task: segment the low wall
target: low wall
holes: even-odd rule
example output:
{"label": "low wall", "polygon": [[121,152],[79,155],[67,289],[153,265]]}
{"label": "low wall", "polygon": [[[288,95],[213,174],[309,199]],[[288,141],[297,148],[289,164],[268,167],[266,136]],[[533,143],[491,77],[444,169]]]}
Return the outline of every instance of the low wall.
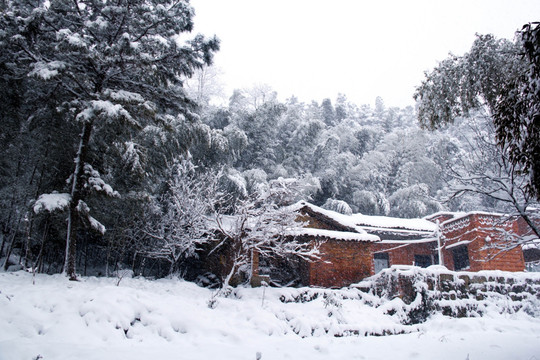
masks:
{"label": "low wall", "polygon": [[430,315],[436,313],[458,317],[481,316],[486,312],[488,307],[501,313],[514,313],[518,311],[524,311],[531,316],[540,317],[540,273],[529,273],[521,272],[517,273],[497,271],[463,272],[450,271],[440,266],[433,266],[426,269],[409,266],[394,266],[381,272],[376,275],[363,281],[355,286],[367,295],[371,295],[378,306],[386,306],[389,313],[396,312],[402,313],[404,323],[418,323],[423,321]]}

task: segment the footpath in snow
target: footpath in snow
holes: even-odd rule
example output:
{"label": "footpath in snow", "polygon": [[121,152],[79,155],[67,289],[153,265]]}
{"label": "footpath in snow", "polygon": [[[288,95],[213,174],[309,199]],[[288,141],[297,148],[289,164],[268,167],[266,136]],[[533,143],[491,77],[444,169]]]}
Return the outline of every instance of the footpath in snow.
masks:
{"label": "footpath in snow", "polygon": [[[227,298],[219,297],[214,309],[208,307],[213,291],[182,280],[172,279],[152,280],[124,278],[120,282],[115,278],[83,278],[78,282],[71,282],[61,275],[35,275],[21,271],[13,273],[0,273],[0,360],[111,359],[249,359],[437,359],[441,360],[512,359],[540,360],[540,320],[520,311],[514,314],[493,312],[477,318],[449,318],[438,314],[419,325],[402,325],[397,317],[386,314],[382,307],[374,307],[358,289],[333,290],[278,288],[238,288]],[[375,334],[397,334],[379,337]]]}

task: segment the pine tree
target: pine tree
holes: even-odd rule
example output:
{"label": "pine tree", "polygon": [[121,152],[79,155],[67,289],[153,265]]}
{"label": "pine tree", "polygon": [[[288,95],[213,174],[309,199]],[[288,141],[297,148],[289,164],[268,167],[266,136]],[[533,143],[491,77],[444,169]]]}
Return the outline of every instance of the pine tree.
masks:
{"label": "pine tree", "polygon": [[[103,230],[98,221],[89,215],[89,208],[85,201],[91,191],[114,193],[92,166],[101,165],[108,156],[132,160],[133,164],[141,164],[141,173],[145,174],[144,165],[145,142],[152,133],[157,137],[165,131],[183,131],[182,126],[190,121],[192,104],[187,99],[182,88],[182,79],[193,74],[194,70],[210,63],[219,43],[216,38],[206,39],[200,34],[184,40],[185,34],[193,29],[193,10],[187,1],[147,0],[121,0],[114,3],[97,0],[53,0],[39,2],[26,1],[8,2],[1,21],[6,26],[0,37],[1,47],[9,50],[9,58],[3,64],[17,79],[28,78],[36,85],[24,94],[25,101],[39,100],[40,106],[52,108],[49,117],[58,119],[62,126],[79,126],[79,137],[63,139],[77,150],[69,182],[69,216],[66,245],[66,261],[64,270],[70,278],[76,278],[75,263],[77,231],[82,226],[91,226]],[[186,143],[176,138],[177,150],[185,149]],[[110,159],[108,165],[115,166]]]}

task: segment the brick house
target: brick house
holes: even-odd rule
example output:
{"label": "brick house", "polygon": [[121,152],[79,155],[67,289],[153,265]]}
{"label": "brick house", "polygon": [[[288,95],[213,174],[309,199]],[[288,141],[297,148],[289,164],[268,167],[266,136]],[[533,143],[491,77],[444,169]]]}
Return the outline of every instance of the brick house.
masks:
{"label": "brick house", "polygon": [[442,219],[437,213],[429,218],[433,221],[443,220],[440,224],[442,236],[442,248],[443,264],[451,270],[466,270],[473,271],[488,270],[523,271],[525,267],[523,252],[520,246],[509,248],[508,244],[513,236],[520,236],[520,232],[517,219],[511,218],[498,214],[478,212],[473,212],[454,216],[449,218],[447,213]]}
{"label": "brick house", "polygon": [[[510,237],[523,235],[523,225],[515,219],[509,219],[499,214],[478,212],[464,213],[438,213],[422,219],[405,219],[380,216],[368,216],[360,214],[345,215],[323,209],[302,201],[298,206],[299,219],[307,223],[305,235],[311,241],[323,241],[320,250],[322,259],[306,264],[302,280],[303,285],[331,287],[339,287],[349,285],[392,265],[414,265],[422,267],[439,264],[439,253],[442,258],[442,264],[451,270],[465,270],[472,271],[489,270],[522,271],[526,268],[521,247],[505,248]],[[438,245],[439,241],[442,247],[439,252]]]}
{"label": "brick house", "polygon": [[370,234],[377,235],[381,240],[373,245],[374,269],[375,273],[392,265],[416,265],[426,267],[430,265],[438,263],[436,248],[436,239],[437,225],[430,221],[423,219],[405,219],[380,216],[368,216],[360,214],[352,215],[356,224]]}
{"label": "brick house", "polygon": [[465,213],[437,213],[422,219],[405,219],[380,216],[368,216],[360,214],[343,215],[302,201],[292,206],[298,214],[298,219],[306,225],[301,231],[294,234],[299,240],[319,245],[320,258],[313,261],[307,261],[299,258],[275,259],[263,259],[254,253],[251,269],[252,284],[257,285],[263,280],[278,285],[301,286],[341,287],[356,283],[392,265],[414,265],[422,267],[439,264],[439,255],[442,264],[450,270],[479,271],[484,270],[522,271],[526,268],[522,247],[505,248],[509,238],[524,235],[526,228],[520,221],[498,214],[477,212]]}
{"label": "brick house", "polygon": [[[378,236],[369,234],[361,228],[355,225],[350,216],[323,209],[303,201],[294,205],[295,210],[299,213],[298,220],[307,224],[301,232],[296,234],[303,241],[319,244],[320,258],[315,261],[299,261],[295,266],[299,280],[298,285],[328,287],[343,287],[359,281],[374,274],[373,261],[373,252],[372,247],[374,243],[380,240]],[[271,266],[264,267],[265,260],[256,258],[257,266],[253,269],[255,276],[271,277]],[[289,270],[286,265],[285,271]]]}
{"label": "brick house", "polygon": [[[422,219],[399,219],[387,218],[387,228],[375,228],[366,230],[381,237],[382,241],[374,246],[374,262],[379,264],[376,268],[376,273],[382,268],[394,265],[413,265],[425,267],[439,263],[439,256],[443,257],[440,263],[452,271],[464,270],[473,271],[488,270],[523,271],[525,267],[523,252],[520,246],[512,248],[508,246],[510,238],[522,235],[516,219],[511,219],[499,214],[476,212],[468,213],[438,213]],[[441,248],[438,252],[439,241]],[[368,219],[371,217],[363,216]]]}

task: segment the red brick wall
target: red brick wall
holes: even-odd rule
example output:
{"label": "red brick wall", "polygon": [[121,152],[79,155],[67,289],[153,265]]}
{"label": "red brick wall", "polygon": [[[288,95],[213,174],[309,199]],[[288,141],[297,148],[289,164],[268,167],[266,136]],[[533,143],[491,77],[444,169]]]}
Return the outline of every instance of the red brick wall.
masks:
{"label": "red brick wall", "polygon": [[343,287],[358,282],[367,277],[373,275],[373,260],[372,243],[368,242],[354,241],[345,241],[329,239],[321,245],[320,251],[321,255],[321,260],[309,264],[309,285],[313,286],[330,287]]}
{"label": "red brick wall", "polygon": [[436,242],[432,242],[428,243],[423,243],[411,244],[404,246],[403,244],[395,243],[373,243],[373,252],[386,252],[389,256],[389,266],[396,265],[413,265],[415,255],[427,255],[429,256],[437,254],[436,247]]}
{"label": "red brick wall", "polygon": [[470,266],[469,271],[492,270],[515,271],[523,271],[525,267],[522,251],[520,247],[505,251],[502,251],[496,247],[509,244],[504,239],[504,231],[518,234],[518,226],[517,222],[503,222],[501,217],[490,215],[476,214],[472,214],[468,216],[446,224],[442,230],[445,239],[443,253],[444,263],[447,268],[451,270],[455,270],[455,265],[453,259],[453,248],[447,249],[447,247],[458,242],[465,241],[471,241],[467,244]]}
{"label": "red brick wall", "polygon": [[[522,217],[519,217],[516,222],[517,222],[517,230],[519,235],[522,236],[531,235],[535,233],[533,231]],[[540,226],[540,220],[536,219],[530,218],[536,226]]]}

